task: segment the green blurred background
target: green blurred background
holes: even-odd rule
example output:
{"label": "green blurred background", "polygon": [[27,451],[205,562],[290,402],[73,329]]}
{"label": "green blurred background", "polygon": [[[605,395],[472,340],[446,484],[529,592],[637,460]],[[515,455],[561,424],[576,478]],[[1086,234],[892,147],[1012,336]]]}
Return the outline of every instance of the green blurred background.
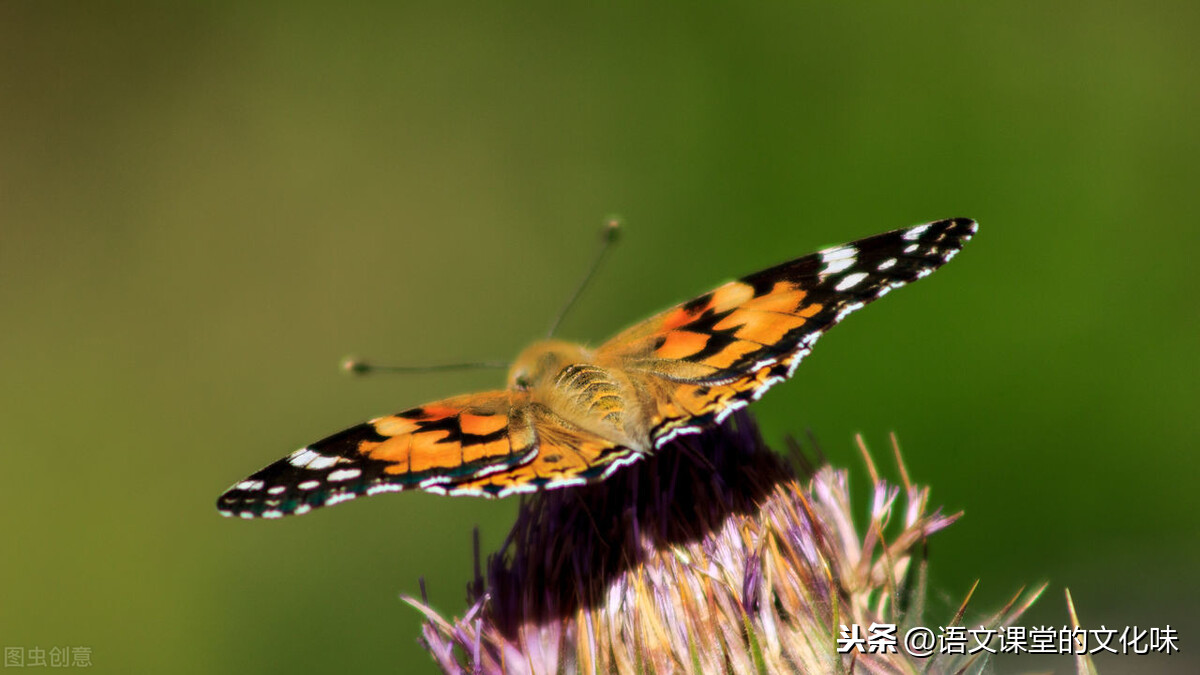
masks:
{"label": "green blurred background", "polygon": [[[834,461],[863,474],[851,438],[861,430],[888,471],[887,432],[899,433],[914,479],[932,485],[934,501],[967,516],[931,542],[934,598],[946,615],[978,577],[977,608],[996,608],[1022,584],[1052,583],[1024,625],[1067,622],[1062,588],[1069,585],[1086,626],[1177,626],[1182,655],[1100,659],[1103,672],[1195,672],[1199,601],[1197,303],[1200,4],[1192,2],[941,3],[850,7],[832,3],[676,4],[434,3],[348,8],[320,3],[0,3],[0,433],[6,477],[0,496],[0,646],[91,646],[97,672],[427,672],[432,662],[416,643],[420,616],[397,599],[425,576],[433,606],[460,615],[471,570],[471,528],[479,526],[485,552],[501,543],[517,504],[410,494],[366,500],[279,523],[222,520],[212,504],[222,489],[283,454],[361,419],[502,382],[496,371],[353,380],[336,369],[348,352],[406,364],[510,357],[543,331],[590,256],[604,215],[622,214],[626,237],[562,334],[594,343],[637,319],[738,275],[838,242],[936,218],[969,215],[983,224],[976,241],[947,269],[851,318],[756,409],[769,441],[812,429]],[[1074,668],[1068,659],[1002,661],[1001,671]]]}

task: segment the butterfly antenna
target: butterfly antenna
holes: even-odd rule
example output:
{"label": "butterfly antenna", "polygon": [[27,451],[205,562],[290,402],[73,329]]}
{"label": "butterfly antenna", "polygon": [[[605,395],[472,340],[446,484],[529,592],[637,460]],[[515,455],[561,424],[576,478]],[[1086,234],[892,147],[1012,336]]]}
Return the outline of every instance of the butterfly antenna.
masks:
{"label": "butterfly antenna", "polygon": [[415,373],[490,368],[507,368],[509,364],[501,362],[480,362],[430,365],[422,366],[404,366],[376,365],[351,357],[342,361],[342,370],[353,375],[364,375],[383,372],[394,373]]}
{"label": "butterfly antenna", "polygon": [[616,218],[611,218],[605,223],[602,233],[600,246],[588,270],[552,323],[547,334],[548,338],[553,337],[562,321],[593,277],[611,246],[617,239],[620,226],[620,220]]}

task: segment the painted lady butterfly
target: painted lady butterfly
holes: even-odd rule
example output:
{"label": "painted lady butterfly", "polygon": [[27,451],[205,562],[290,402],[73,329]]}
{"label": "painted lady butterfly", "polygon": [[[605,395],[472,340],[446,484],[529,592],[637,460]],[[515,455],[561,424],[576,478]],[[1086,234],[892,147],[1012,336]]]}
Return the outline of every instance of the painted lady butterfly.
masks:
{"label": "painted lady butterfly", "polygon": [[231,487],[216,503],[225,516],[276,518],[369,495],[417,488],[441,494],[493,497],[600,481],[679,436],[718,422],[789,377],[822,334],[855,310],[897,288],[927,275],[951,259],[977,230],[969,219],[949,219],[889,232],[812,254],[733,281],[625,330],[596,349],[556,340],[539,341],[526,349],[510,367],[507,389],[459,396],[379,418],[348,429],[299,450]]}

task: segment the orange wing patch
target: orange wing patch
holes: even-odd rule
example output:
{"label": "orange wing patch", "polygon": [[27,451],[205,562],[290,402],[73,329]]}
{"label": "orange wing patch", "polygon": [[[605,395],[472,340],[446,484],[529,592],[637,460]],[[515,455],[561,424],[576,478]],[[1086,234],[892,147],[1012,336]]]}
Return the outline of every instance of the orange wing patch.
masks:
{"label": "orange wing patch", "polygon": [[753,363],[760,367],[785,358],[797,348],[811,321],[827,308],[826,303],[809,301],[809,294],[801,283],[784,278],[751,283],[746,280],[730,282],[707,294],[632,327],[601,347],[596,356],[614,365],[662,375],[673,380],[726,380],[743,376]]}
{"label": "orange wing patch", "polygon": [[660,358],[669,359],[685,359],[702,351],[708,343],[710,336],[705,334],[682,329],[673,329],[664,334],[661,344],[654,350],[654,354]]}
{"label": "orange wing patch", "polygon": [[439,470],[451,470],[489,460],[501,460],[514,454],[508,428],[512,394],[508,392],[493,392],[450,399],[394,415],[378,418],[369,423],[382,440],[361,439],[356,450],[369,459],[388,463],[385,472],[392,475],[421,474]]}

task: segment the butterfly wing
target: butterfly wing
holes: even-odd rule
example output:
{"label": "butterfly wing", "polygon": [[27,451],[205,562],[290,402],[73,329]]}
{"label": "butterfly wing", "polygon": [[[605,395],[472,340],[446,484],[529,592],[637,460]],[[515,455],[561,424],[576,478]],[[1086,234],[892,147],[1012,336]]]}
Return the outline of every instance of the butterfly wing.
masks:
{"label": "butterfly wing", "polygon": [[456,397],[376,419],[345,430],[295,452],[234,485],[218,499],[217,506],[224,516],[275,518],[304,512],[367,495],[413,489],[445,494],[492,497],[584,482],[596,478],[614,463],[632,461],[633,451],[572,426],[540,405],[530,402],[527,393],[500,391]]}
{"label": "butterfly wing", "polygon": [[822,334],[854,311],[894,289],[926,276],[952,258],[978,229],[969,219],[949,219],[889,232],[824,250],[742,278],[627,329],[599,348],[596,358],[617,363],[638,380],[655,406],[649,415],[649,436],[657,448],[678,434],[696,432],[704,425],[722,419],[788,377]]}

